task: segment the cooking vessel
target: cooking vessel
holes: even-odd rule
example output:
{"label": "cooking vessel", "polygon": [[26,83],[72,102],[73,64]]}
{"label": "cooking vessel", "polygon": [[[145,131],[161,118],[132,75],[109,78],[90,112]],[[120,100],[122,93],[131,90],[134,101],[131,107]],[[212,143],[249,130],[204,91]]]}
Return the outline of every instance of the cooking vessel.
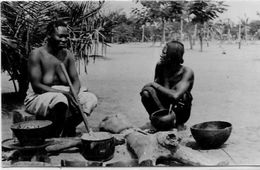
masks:
{"label": "cooking vessel", "polygon": [[85,159],[95,161],[106,161],[112,159],[114,154],[115,148],[115,139],[110,133],[106,132],[92,132],[88,133],[84,133],[81,138],[82,144],[81,152]]}
{"label": "cooking vessel", "polygon": [[192,134],[195,140],[198,144],[201,147],[206,149],[217,148],[224,144],[226,142],[230,135],[232,130],[232,126],[231,123],[223,121],[208,121],[210,122],[205,122],[194,125],[190,128]]}
{"label": "cooking vessel", "polygon": [[168,109],[161,109],[163,110],[159,110],[151,114],[150,118],[151,122],[152,125],[158,130],[169,130],[173,128],[174,128],[176,121],[176,116],[173,110],[169,111]]}
{"label": "cooking vessel", "polygon": [[16,123],[12,125],[11,124],[11,129],[18,140],[21,146],[30,146],[43,145],[45,141],[46,138],[48,137],[52,123],[51,121],[47,120],[29,120],[31,121],[27,121]]}

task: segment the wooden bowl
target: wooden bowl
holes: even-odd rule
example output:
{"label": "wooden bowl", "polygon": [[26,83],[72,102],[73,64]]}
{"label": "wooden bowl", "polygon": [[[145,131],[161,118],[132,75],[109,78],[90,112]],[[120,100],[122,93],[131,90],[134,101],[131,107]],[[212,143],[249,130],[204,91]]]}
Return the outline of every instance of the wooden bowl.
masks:
{"label": "wooden bowl", "polygon": [[169,130],[175,127],[176,120],[176,116],[174,112],[172,110],[169,115],[169,110],[165,109],[161,110],[159,110],[151,114],[150,118],[151,122],[152,125],[158,130]]}
{"label": "wooden bowl", "polygon": [[230,135],[232,130],[232,126],[231,123],[223,121],[210,121],[208,122],[200,123],[192,126],[190,129],[193,136],[198,145],[206,149],[212,149],[217,148],[224,144],[226,142]]}
{"label": "wooden bowl", "polygon": [[46,138],[48,137],[52,123],[51,121],[47,120],[29,120],[31,121],[27,121],[16,123],[11,126],[11,130],[12,130],[14,134],[17,138],[21,146],[33,146],[40,145],[44,144]]}

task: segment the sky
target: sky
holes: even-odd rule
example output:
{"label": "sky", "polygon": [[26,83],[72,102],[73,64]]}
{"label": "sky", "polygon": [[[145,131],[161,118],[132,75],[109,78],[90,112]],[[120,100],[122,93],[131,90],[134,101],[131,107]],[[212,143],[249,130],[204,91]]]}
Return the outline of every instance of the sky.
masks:
{"label": "sky", "polygon": [[[226,4],[230,6],[226,8],[229,9],[222,14],[221,13],[219,19],[225,19],[230,18],[233,22],[237,23],[240,19],[248,18],[249,18],[249,21],[256,20],[260,20],[260,16],[258,15],[257,14],[257,10],[260,14],[260,0],[224,0],[225,4]],[[123,12],[125,12],[128,14],[129,14],[132,8],[140,6],[141,5],[136,5],[133,0],[127,0],[121,1],[123,0],[116,0],[118,1],[112,0],[114,1],[108,1],[106,5],[106,9],[109,10],[123,9]]]}

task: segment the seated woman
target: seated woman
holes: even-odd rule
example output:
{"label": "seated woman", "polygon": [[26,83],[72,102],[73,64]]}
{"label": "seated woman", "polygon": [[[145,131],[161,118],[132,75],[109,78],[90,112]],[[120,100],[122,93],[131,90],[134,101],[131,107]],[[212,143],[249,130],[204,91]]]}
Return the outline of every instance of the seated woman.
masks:
{"label": "seated woman", "polygon": [[163,49],[160,57],[160,61],[156,64],[154,82],[149,83],[144,86],[140,94],[141,96],[141,100],[149,115],[161,109],[169,109],[171,103],[173,105],[172,109],[175,113],[176,117],[176,127],[183,126],[185,122],[189,119],[191,110],[192,100],[191,90],[193,86],[194,80],[194,75],[193,70],[188,67],[182,65],[184,61],[183,59],[184,49],[184,45],[177,41],[172,41],[167,43]]}
{"label": "seated woman", "polygon": [[28,72],[30,80],[30,87],[24,102],[25,104],[26,110],[32,114],[35,114],[37,119],[44,119],[51,120],[53,123],[52,129],[50,135],[54,137],[65,136],[74,136],[75,134],[76,126],[80,124],[83,119],[78,110],[78,105],[71,92],[69,85],[60,66],[62,62],[65,66],[74,89],[85,114],[90,115],[97,104],[97,97],[93,94],[82,88],[80,82],[76,69],[73,55],[67,48],[67,43],[69,34],[66,23],[59,21],[49,22],[47,29],[47,43],[40,47],[33,50],[28,59]]}

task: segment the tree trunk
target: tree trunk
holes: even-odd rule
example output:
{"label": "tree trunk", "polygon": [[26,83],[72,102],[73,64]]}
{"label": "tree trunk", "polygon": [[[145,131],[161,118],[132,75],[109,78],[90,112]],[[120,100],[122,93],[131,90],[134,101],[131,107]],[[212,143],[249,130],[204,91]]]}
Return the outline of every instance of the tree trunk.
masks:
{"label": "tree trunk", "polygon": [[144,25],[142,25],[142,37],[141,42],[144,42]]}
{"label": "tree trunk", "polygon": [[246,43],[248,38],[247,31],[247,25],[245,25],[245,41]]}
{"label": "tree trunk", "polygon": [[196,38],[197,32],[197,24],[195,24],[193,38],[193,45],[195,45]]}
{"label": "tree trunk", "polygon": [[166,40],[165,39],[165,21],[166,20],[162,19],[162,24],[163,28],[162,39],[161,44],[164,44]]}
{"label": "tree trunk", "polygon": [[183,19],[181,17],[180,26],[180,41],[183,41]]}
{"label": "tree trunk", "polygon": [[206,36],[207,46],[208,48],[209,46],[209,28],[207,28]]}
{"label": "tree trunk", "polygon": [[239,24],[238,40],[239,48],[240,50],[241,47],[241,24]]}
{"label": "tree trunk", "polygon": [[193,48],[192,35],[191,33],[188,33],[189,40],[190,46],[191,51]]}
{"label": "tree trunk", "polygon": [[228,32],[228,41],[231,42],[231,32],[229,27]]}
{"label": "tree trunk", "polygon": [[201,53],[203,50],[203,28],[201,28],[199,32],[200,48]]}
{"label": "tree trunk", "polygon": [[203,49],[203,36],[200,35],[199,37],[200,41],[200,50],[202,53]]}

